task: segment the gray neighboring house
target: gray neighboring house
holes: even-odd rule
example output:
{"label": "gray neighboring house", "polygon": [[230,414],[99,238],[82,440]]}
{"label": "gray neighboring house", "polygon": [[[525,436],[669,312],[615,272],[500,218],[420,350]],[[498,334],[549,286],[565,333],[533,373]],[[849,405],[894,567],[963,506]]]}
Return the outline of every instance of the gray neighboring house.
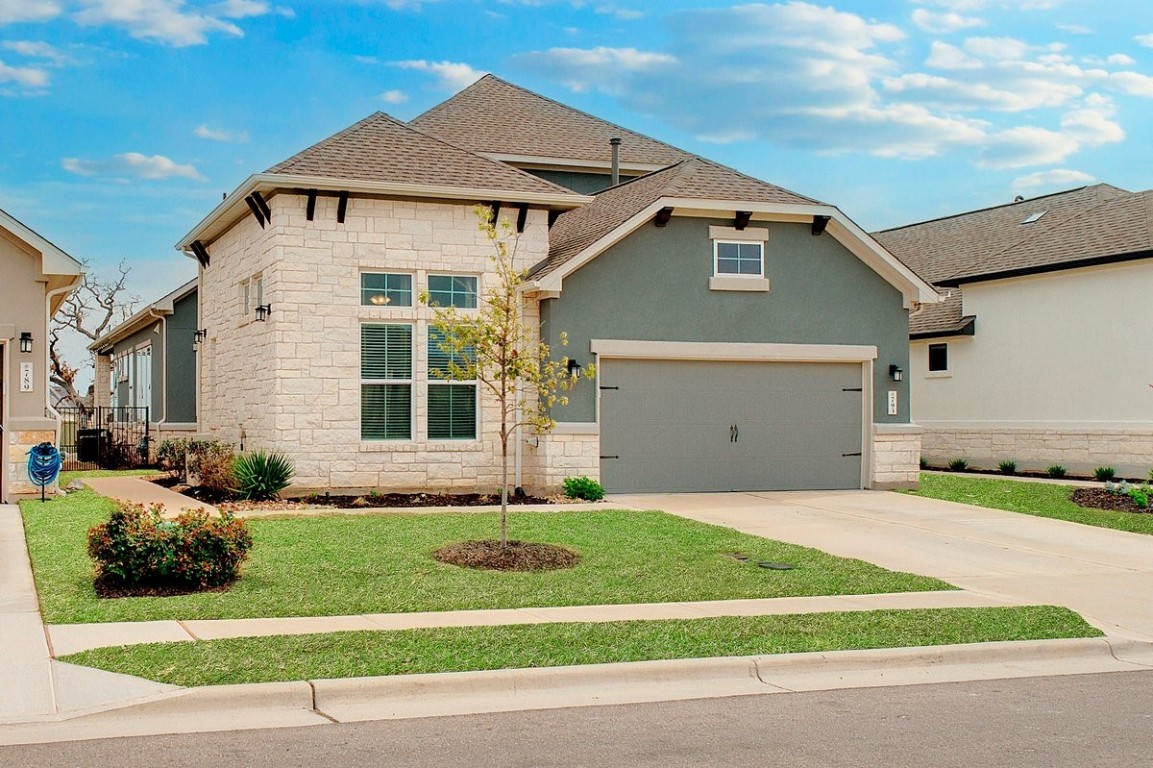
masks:
{"label": "gray neighboring house", "polygon": [[198,320],[198,282],[194,279],[139,311],[88,346],[95,356],[95,406],[119,410],[118,420],[143,421],[146,412],[150,435],[157,441],[170,437],[186,437],[195,434],[197,427],[198,372],[194,346]]}
{"label": "gray neighboring house", "polygon": [[596,476],[613,492],[909,487],[917,483],[920,434],[910,421],[907,383],[909,314],[939,295],[835,207],[759,180],[539,96],[490,75],[408,124],[376,114],[245,181],[177,245],[200,263],[202,432],[241,445],[284,451],[297,463],[297,487],[473,490],[498,484],[499,446],[495,408],[475,382],[441,382],[430,375],[438,350],[420,292],[467,312],[491,282],[490,245],[477,230],[473,205],[489,204],[520,233],[515,258],[529,273],[524,292],[526,317],[539,317],[541,336],[576,365],[597,365],[596,381],[580,381],[548,435],[517,435],[514,482],[531,490],[555,489],[566,476]]}
{"label": "gray neighboring house", "polygon": [[11,501],[18,496],[35,492],[26,477],[26,453],[35,444],[46,441],[60,444],[60,421],[50,402],[48,350],[49,321],[70,293],[82,281],[83,267],[79,262],[4,211],[0,209],[0,503]]}

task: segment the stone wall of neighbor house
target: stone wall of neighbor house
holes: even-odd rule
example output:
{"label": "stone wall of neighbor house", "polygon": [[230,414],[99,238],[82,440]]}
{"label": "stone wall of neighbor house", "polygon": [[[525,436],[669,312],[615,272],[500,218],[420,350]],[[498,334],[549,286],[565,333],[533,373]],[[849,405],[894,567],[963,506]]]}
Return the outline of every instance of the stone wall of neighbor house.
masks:
{"label": "stone wall of neighbor house", "polygon": [[[10,499],[17,496],[40,494],[40,489],[29,482],[27,474],[27,453],[34,446],[42,442],[58,443],[58,431],[50,420],[36,420],[44,423],[24,428],[17,424],[10,424],[10,429],[4,431],[8,441],[8,460],[6,489]],[[53,493],[56,486],[49,486],[47,490],[49,494]]]}
{"label": "stone wall of neighbor house", "polygon": [[910,489],[918,487],[922,441],[922,431],[917,425],[890,425],[876,424],[874,428],[873,449],[872,489]]}
{"label": "stone wall of neighbor house", "polygon": [[[338,488],[468,491],[498,487],[500,472],[499,414],[493,400],[482,396],[478,412],[479,440],[439,441],[427,439],[426,375],[428,327],[434,313],[415,298],[426,289],[428,274],[477,275],[482,291],[496,280],[490,265],[494,247],[480,231],[471,205],[350,198],[344,225],[336,222],[336,198],[318,197],[313,222],[306,218],[306,197],[281,194],[271,199],[273,223],[264,231],[249,217],[208,248],[213,262],[202,274],[202,326],[209,330],[209,342],[202,346],[202,432],[249,449],[279,450],[291,456],[296,464],[295,490]],[[414,325],[413,440],[361,441],[360,326],[369,323],[400,323]],[[367,270],[412,273],[415,307],[360,305],[360,273]],[[533,209],[516,246],[516,263],[525,268],[547,256],[547,211]],[[239,316],[240,280],[262,273],[265,302],[273,306],[268,322],[243,322]]]}
{"label": "stone wall of neighbor house", "polygon": [[1095,467],[1112,466],[1120,477],[1146,479],[1153,465],[1153,424],[1124,429],[1051,425],[1033,428],[999,428],[985,425],[970,428],[926,426],[922,441],[924,458],[933,466],[945,466],[951,459],[964,458],[973,468],[996,469],[1001,460],[1014,460],[1020,469],[1042,471],[1055,464],[1063,465],[1070,473],[1089,475]]}

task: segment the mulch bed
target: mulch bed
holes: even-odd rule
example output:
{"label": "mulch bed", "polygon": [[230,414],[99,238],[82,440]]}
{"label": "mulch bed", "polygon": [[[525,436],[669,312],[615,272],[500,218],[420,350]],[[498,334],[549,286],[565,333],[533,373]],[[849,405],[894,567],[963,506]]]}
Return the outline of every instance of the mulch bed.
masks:
{"label": "mulch bed", "polygon": [[533,571],[554,570],[572,567],[580,561],[580,555],[566,548],[549,544],[515,541],[510,541],[504,546],[497,540],[474,540],[455,543],[436,550],[432,556],[440,562],[470,568],[505,571]]}
{"label": "mulch bed", "polygon": [[195,588],[171,585],[149,585],[129,586],[119,585],[101,578],[96,578],[93,585],[98,598],[109,599],[132,597],[166,597],[199,593],[204,592],[227,592],[232,585],[228,584],[217,587]]}
{"label": "mulch bed", "polygon": [[1071,497],[1072,501],[1080,506],[1093,509],[1139,513],[1149,513],[1150,510],[1139,506],[1129,495],[1116,493],[1100,488],[1076,488]]}

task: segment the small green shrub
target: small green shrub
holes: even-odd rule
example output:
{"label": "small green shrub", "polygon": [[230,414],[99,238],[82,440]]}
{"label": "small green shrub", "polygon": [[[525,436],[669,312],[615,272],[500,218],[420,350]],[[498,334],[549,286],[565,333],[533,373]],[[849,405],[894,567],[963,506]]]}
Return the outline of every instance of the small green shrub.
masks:
{"label": "small green shrub", "polygon": [[1128,495],[1138,506],[1144,509],[1149,509],[1150,493],[1151,489],[1147,486],[1137,486],[1129,489]]}
{"label": "small green shrub", "polygon": [[1005,475],[1015,475],[1018,469],[1016,461],[1011,460],[1004,460],[998,463],[998,468],[1001,473]]}
{"label": "small green shrub", "polygon": [[597,501],[603,499],[605,495],[604,487],[597,481],[586,476],[565,478],[562,483],[565,497],[593,501]]}
{"label": "small green shrub", "polygon": [[950,471],[959,472],[963,471],[968,468],[967,460],[963,458],[954,458],[949,461],[947,466]]}
{"label": "small green shrub", "polygon": [[220,587],[235,581],[252,545],[252,538],[244,522],[226,513],[218,517],[210,517],[204,510],[186,511],[173,520],[164,519],[160,505],[145,510],[140,505],[120,504],[106,523],[92,528],[88,533],[87,551],[96,563],[96,584],[115,589],[147,589],[152,588],[192,591]]}
{"label": "small green shrub", "polygon": [[926,470],[929,466],[928,462],[926,458],[922,456],[919,460],[919,465],[921,470]]}
{"label": "small green shrub", "polygon": [[1057,464],[1047,467],[1047,473],[1050,478],[1058,479],[1066,477],[1067,469],[1061,465]]}
{"label": "small green shrub", "polygon": [[241,498],[254,501],[267,500],[279,498],[280,492],[289,485],[294,474],[294,465],[288,457],[281,453],[258,450],[236,458],[232,468],[235,479],[235,487]]}
{"label": "small green shrub", "polygon": [[1113,467],[1107,466],[1098,466],[1093,471],[1093,475],[1096,480],[1104,482],[1113,480],[1115,476],[1115,471]]}

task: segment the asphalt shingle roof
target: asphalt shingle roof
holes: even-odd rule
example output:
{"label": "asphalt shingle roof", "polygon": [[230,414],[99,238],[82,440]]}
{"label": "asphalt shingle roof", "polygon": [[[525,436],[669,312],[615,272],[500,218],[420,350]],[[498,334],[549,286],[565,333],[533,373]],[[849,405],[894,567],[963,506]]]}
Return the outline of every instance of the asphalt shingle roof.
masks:
{"label": "asphalt shingle roof", "polygon": [[610,138],[622,138],[621,163],[670,165],[690,157],[690,153],[559,103],[489,74],[462,91],[412,120],[411,124],[428,133],[474,152],[564,159],[607,163],[611,158]]}
{"label": "asphalt shingle roof", "polygon": [[648,206],[662,198],[693,198],[723,201],[739,201],[805,205],[822,204],[817,201],[753,178],[703,158],[692,157],[677,164],[597,193],[592,203],[561,215],[550,231],[550,250],[548,259],[535,267],[532,276],[538,278],[547,275]]}
{"label": "asphalt shingle roof", "polygon": [[574,194],[569,190],[499,162],[481,156],[423,132],[383,113],[377,112],[270,168],[266,173],[311,176],[362,181],[374,181],[452,187],[493,189],[517,193]]}

